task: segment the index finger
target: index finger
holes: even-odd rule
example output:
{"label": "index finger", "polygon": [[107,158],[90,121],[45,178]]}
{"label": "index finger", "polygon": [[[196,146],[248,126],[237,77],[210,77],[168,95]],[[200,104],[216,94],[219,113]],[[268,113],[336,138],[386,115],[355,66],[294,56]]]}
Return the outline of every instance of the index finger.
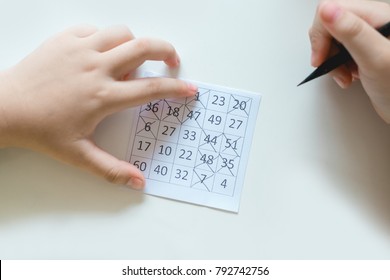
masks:
{"label": "index finger", "polygon": [[115,81],[111,84],[109,92],[104,103],[110,111],[119,111],[131,107],[137,106],[155,100],[170,98],[182,98],[194,96],[198,90],[197,86],[193,84],[179,79],[160,77],[154,77],[150,78],[141,78],[128,81]]}
{"label": "index finger", "polygon": [[312,27],[309,30],[309,37],[311,45],[311,65],[314,67],[318,67],[326,58],[329,54],[332,40],[332,38],[328,31],[324,27],[320,19],[318,11],[318,6]]}

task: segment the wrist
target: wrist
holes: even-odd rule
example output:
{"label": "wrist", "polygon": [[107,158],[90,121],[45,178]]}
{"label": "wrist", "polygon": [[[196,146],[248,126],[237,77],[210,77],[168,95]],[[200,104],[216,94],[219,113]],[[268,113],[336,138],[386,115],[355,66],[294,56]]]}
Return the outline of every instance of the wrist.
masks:
{"label": "wrist", "polygon": [[4,71],[0,71],[0,148],[3,148],[7,147],[12,146],[12,143],[10,135],[9,112],[8,104],[9,96],[13,94],[11,83],[7,74],[8,73]]}

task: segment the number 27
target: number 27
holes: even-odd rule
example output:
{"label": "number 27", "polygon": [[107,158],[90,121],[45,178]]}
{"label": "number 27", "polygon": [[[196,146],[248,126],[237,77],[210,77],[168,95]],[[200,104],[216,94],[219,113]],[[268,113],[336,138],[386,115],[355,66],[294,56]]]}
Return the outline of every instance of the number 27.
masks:
{"label": "number 27", "polygon": [[231,125],[230,123],[229,127],[235,129],[239,129],[243,123],[243,121],[242,120],[230,119],[231,121]]}

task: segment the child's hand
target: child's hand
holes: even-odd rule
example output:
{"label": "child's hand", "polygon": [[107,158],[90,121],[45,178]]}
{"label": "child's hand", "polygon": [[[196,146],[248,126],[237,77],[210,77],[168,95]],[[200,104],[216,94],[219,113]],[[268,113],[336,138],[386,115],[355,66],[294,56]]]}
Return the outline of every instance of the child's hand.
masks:
{"label": "child's hand", "polygon": [[172,97],[182,97],[194,95],[197,90],[194,86],[176,79],[162,78],[152,78],[128,80],[130,74],[146,60],[161,60],[171,67],[179,66],[179,58],[173,46],[165,41],[154,39],[135,39],[130,31],[124,27],[117,27],[101,30],[88,26],[79,26],[67,30],[48,40],[34,52],[14,67],[0,74],[0,147],[12,146],[29,148],[49,155],[64,162],[89,170],[113,183],[126,184],[137,189],[143,188],[145,182],[142,173],[135,167],[129,163],[121,161],[97,147],[91,138],[96,127],[106,116],[132,106],[136,106],[156,99]]}
{"label": "child's hand", "polygon": [[333,1],[323,1],[319,4],[313,25],[309,33],[312,47],[312,65],[315,67],[319,66],[330,54],[332,45],[332,37],[337,40],[346,47],[352,56],[355,63],[345,66],[340,67],[331,73],[337,83],[343,88],[347,88],[354,79],[360,79],[378,114],[388,123],[390,123],[390,41],[374,29],[390,21],[390,7],[387,3],[363,0],[345,0]]}

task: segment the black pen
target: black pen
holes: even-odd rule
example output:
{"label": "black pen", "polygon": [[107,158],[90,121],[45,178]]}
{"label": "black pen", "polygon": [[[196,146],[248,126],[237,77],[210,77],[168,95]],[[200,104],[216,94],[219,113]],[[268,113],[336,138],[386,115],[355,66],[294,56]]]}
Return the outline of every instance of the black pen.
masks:
{"label": "black pen", "polygon": [[[339,53],[333,56],[328,59],[323,63],[305,79],[299,84],[297,85],[299,86],[307,82],[326,74],[331,71],[353,59],[345,47],[340,44],[338,44],[340,50]],[[390,22],[388,22],[388,23],[377,29],[377,31],[381,34],[386,37],[390,36]]]}

